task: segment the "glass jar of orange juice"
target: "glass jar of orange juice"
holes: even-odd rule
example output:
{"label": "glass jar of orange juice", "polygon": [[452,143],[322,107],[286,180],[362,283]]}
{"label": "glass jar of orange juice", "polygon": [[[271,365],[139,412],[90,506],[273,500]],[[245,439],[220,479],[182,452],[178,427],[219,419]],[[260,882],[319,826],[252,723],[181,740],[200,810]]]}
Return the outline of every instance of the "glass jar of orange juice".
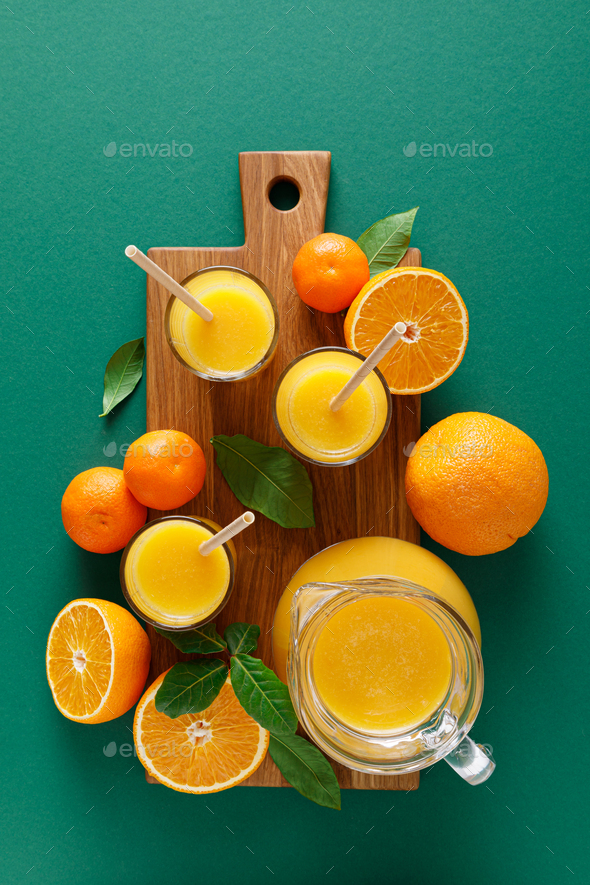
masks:
{"label": "glass jar of orange juice", "polygon": [[275,425],[284,442],[300,457],[316,465],[346,466],[355,463],[371,454],[384,438],[390,423],[392,411],[391,395],[383,374],[375,367],[336,412],[329,405],[366,359],[362,355],[341,347],[324,347],[300,355],[287,366],[278,379],[273,395],[272,409]]}
{"label": "glass jar of orange juice", "polygon": [[485,750],[467,736],[480,708],[483,692],[483,667],[479,645],[469,627],[453,607],[423,588],[404,580],[383,578],[345,583],[310,583],[297,590],[293,601],[287,669],[289,691],[298,717],[305,731],[328,756],[349,768],[371,774],[401,774],[423,769],[444,758],[469,784],[484,783],[496,766]]}
{"label": "glass jar of orange juice", "polygon": [[467,737],[481,704],[483,677],[480,624],[471,596],[455,572],[435,554],[415,544],[394,538],[377,536],[344,540],[315,554],[302,565],[289,582],[277,606],[273,628],[273,657],[276,674],[289,685],[293,702],[306,730],[327,754],[348,767],[369,773],[392,774],[418,770],[444,758],[470,783],[482,783],[496,767],[488,752]]}

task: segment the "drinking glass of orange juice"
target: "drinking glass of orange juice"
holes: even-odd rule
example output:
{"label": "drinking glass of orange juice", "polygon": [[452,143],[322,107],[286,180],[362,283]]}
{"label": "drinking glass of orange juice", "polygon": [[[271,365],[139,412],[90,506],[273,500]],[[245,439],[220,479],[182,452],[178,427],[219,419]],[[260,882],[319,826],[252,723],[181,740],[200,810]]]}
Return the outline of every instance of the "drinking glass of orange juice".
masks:
{"label": "drinking glass of orange juice", "polygon": [[148,523],[135,534],[126,547],[121,560],[120,577],[123,592],[130,606],[139,617],[156,627],[171,631],[190,630],[215,618],[229,600],[234,584],[236,558],[234,544],[230,540],[203,556],[198,547],[218,533],[222,527],[209,520],[185,516],[167,516]]}
{"label": "drinking glass of orange juice", "polygon": [[165,315],[165,332],[168,343],[177,359],[190,371],[202,378],[213,381],[237,381],[253,376],[265,368],[273,357],[278,340],[279,318],[275,301],[266,286],[252,274],[239,268],[224,266],[203,268],[182,281],[182,286],[212,313],[214,319],[207,321],[173,295],[169,299]]}
{"label": "drinking glass of orange juice", "polygon": [[289,364],[278,379],[273,395],[272,408],[275,425],[284,442],[303,459],[318,465],[350,465],[370,454],[384,438],[390,423],[392,408],[390,391],[380,371],[375,367],[336,412],[329,405],[366,359],[359,354],[342,347],[324,347],[302,354]]}

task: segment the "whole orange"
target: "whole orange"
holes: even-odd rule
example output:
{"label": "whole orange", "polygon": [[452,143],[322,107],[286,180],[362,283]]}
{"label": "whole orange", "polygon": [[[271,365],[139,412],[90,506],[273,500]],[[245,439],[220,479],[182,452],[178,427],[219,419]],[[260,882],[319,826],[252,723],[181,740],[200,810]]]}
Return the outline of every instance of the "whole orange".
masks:
{"label": "whole orange", "polygon": [[298,295],[308,305],[325,313],[335,313],[347,308],[370,278],[369,264],[366,255],[354,241],[342,235],[325,232],[305,243],[298,252],[293,263],[292,276]]}
{"label": "whole orange", "polygon": [[89,551],[97,553],[111,553],[123,549],[130,539],[145,523],[147,516],[146,507],[135,499],[127,487],[122,470],[110,467],[100,466],[85,471],[77,475],[70,483],[64,493],[61,504],[62,520],[67,533],[78,545]]}
{"label": "whole orange", "polygon": [[437,542],[455,551],[468,555],[481,555],[501,551],[513,545],[518,538],[528,533],[541,516],[548,497],[548,471],[541,451],[532,439],[516,427],[501,419],[485,413],[467,412],[452,415],[436,424],[420,438],[408,460],[405,481],[407,500],[414,516],[424,530]]}
{"label": "whole orange", "polygon": [[125,456],[124,469],[125,482],[137,500],[149,508],[162,511],[179,508],[196,496],[203,486],[206,470],[206,463],[202,449],[192,438],[177,430],[150,431],[137,439],[129,448]]}

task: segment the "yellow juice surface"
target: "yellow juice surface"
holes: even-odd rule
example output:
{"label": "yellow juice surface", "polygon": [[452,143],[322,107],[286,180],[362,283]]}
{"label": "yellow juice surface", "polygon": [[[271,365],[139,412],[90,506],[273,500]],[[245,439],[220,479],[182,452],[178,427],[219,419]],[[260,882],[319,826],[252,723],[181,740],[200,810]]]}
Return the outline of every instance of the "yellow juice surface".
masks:
{"label": "yellow juice surface", "polygon": [[377,536],[352,539],[340,542],[319,552],[304,563],[290,580],[280,600],[276,610],[273,629],[273,660],[276,673],[285,683],[287,679],[286,667],[290,628],[291,611],[294,593],[304,584],[318,582],[342,582],[369,577],[399,577],[423,587],[448,602],[460,613],[481,645],[481,632],[476,610],[468,590],[456,574],[446,563],[433,553],[412,543],[398,539]]}
{"label": "yellow juice surface", "polygon": [[283,433],[296,450],[306,457],[325,462],[346,461],[362,454],[375,444],[384,428],[388,412],[388,397],[378,377],[373,372],[335,413],[330,408],[330,402],[360,366],[359,359],[348,353],[323,351],[319,353],[312,353],[295,364],[282,381],[276,397],[276,416]]}
{"label": "yellow juice surface", "polygon": [[428,718],[439,706],[447,693],[452,673],[451,652],[443,631],[430,615],[410,601],[388,597],[371,596],[348,604],[328,619],[318,638],[313,657],[313,677],[320,696],[331,713],[344,724],[361,731],[397,731],[415,727]]}
{"label": "yellow juice surface", "polygon": [[217,376],[240,374],[254,367],[265,357],[273,340],[275,323],[272,307],[264,291],[253,280],[231,271],[217,270],[197,276],[185,283],[185,288],[213,312],[213,321],[205,321],[179,301],[173,302],[169,320],[171,338],[179,354],[187,364],[206,374]]}
{"label": "yellow juice surface", "polygon": [[358,388],[336,413],[328,405],[350,378],[350,373],[340,368],[325,368],[311,373],[302,379],[292,391],[289,406],[289,415],[294,432],[307,445],[317,451],[327,451],[337,453],[345,453],[366,440],[374,426],[376,414],[376,405],[370,392],[362,386]]}
{"label": "yellow juice surface", "polygon": [[134,545],[125,563],[125,579],[128,590],[134,602],[148,617],[161,623],[173,625],[190,625],[206,618],[220,605],[228,589],[230,578],[230,566],[227,554],[223,547],[218,548],[205,557],[199,553],[199,545],[215,534],[199,524],[178,519],[166,521],[147,528]]}

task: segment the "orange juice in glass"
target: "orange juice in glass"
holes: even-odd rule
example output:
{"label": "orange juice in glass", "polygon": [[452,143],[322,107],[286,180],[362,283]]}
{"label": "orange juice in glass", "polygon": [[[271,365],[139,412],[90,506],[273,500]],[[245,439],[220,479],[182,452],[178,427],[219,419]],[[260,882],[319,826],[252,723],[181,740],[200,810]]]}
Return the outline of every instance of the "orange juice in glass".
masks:
{"label": "orange juice in glass", "polygon": [[182,286],[214,314],[211,321],[205,320],[173,295],[169,300],[165,316],[165,331],[167,340],[175,356],[187,369],[200,377],[213,381],[232,381],[243,380],[256,374],[268,365],[274,354],[278,338],[279,320],[275,301],[266,286],[253,275],[239,268],[220,266],[199,270],[182,282]]}
{"label": "orange juice in glass", "polygon": [[339,720],[349,727],[376,733],[396,731],[418,725],[440,706],[449,688],[452,672],[451,653],[443,632],[429,614],[402,597],[379,595],[365,595],[357,598],[331,615],[320,632],[314,649],[313,676],[317,691],[325,707]]}
{"label": "orange juice in glass", "polygon": [[307,559],[291,579],[277,606],[273,628],[273,657],[276,674],[287,683],[298,717],[309,736],[332,758],[351,769],[374,774],[399,774],[420,770],[444,758],[465,780],[474,785],[485,782],[496,766],[486,750],[467,737],[480,708],[483,692],[483,668],[480,649],[481,637],[478,615],[469,593],[454,571],[433,553],[409,542],[387,537],[363,537],[340,542]]}
{"label": "orange juice in glass", "polygon": [[302,585],[293,596],[287,665],[287,683],[296,714],[307,734],[334,760],[350,768],[369,774],[401,774],[423,769],[444,758],[471,785],[482,784],[494,772],[495,764],[484,747],[475,743],[467,736],[479,712],[483,694],[483,667],[478,640],[455,607],[423,587],[403,579],[385,577],[337,582],[313,582]]}
{"label": "orange juice in glass", "polygon": [[189,630],[212,620],[226,604],[233,590],[236,558],[234,544],[230,541],[218,547],[205,556],[200,553],[199,546],[213,537],[221,527],[209,520],[183,516],[169,516],[149,522],[137,532],[125,548],[121,561],[120,576],[123,592],[130,606],[139,617],[156,627],[171,631]]}
{"label": "orange juice in glass", "polygon": [[383,439],[389,426],[392,408],[389,389],[380,371],[374,368],[336,412],[329,405],[363,363],[364,357],[345,348],[325,347],[308,352],[295,359],[283,372],[277,382],[273,396],[273,417],[278,431],[285,443],[303,459],[318,465],[346,465],[354,463],[370,454]]}

